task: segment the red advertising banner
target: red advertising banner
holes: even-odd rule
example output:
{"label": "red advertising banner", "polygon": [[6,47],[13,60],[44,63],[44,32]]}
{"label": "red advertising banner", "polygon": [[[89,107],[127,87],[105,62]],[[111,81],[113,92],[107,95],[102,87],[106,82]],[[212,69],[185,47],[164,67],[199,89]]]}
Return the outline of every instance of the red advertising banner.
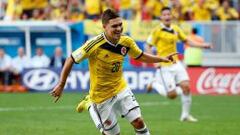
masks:
{"label": "red advertising banner", "polygon": [[191,80],[190,81],[191,89],[193,94],[229,94],[231,95],[240,94],[240,68],[230,68],[224,67],[220,68],[220,67],[211,68],[193,67],[189,67],[188,70],[189,75]]}

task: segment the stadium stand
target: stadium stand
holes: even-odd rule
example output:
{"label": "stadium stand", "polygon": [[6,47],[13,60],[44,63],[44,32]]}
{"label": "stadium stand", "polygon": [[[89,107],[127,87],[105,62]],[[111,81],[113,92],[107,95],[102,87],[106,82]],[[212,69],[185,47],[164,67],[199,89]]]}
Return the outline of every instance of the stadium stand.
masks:
{"label": "stadium stand", "polygon": [[160,12],[163,6],[170,6],[173,10],[173,14],[174,18],[178,21],[191,20],[209,21],[210,20],[235,20],[239,19],[239,0],[195,0],[191,1],[187,0],[161,0],[163,1],[155,0],[99,0],[95,1],[89,0],[70,0],[66,1],[62,0],[36,0],[32,1],[26,0],[2,0],[0,3],[0,17],[4,20],[9,20],[13,21],[20,20],[47,20],[70,21],[81,21],[85,19],[98,19],[103,11],[108,8],[112,8],[118,11],[123,18],[131,20],[134,19],[143,19],[141,20],[150,19],[159,19]]}

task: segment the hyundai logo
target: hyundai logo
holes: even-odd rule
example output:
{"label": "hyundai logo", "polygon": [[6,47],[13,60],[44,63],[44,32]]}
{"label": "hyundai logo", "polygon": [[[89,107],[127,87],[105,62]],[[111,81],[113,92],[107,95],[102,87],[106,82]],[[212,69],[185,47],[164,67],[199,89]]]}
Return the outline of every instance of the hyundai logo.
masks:
{"label": "hyundai logo", "polygon": [[33,69],[26,73],[24,77],[23,78],[24,83],[28,88],[41,91],[47,91],[53,89],[53,88],[57,83],[59,79],[58,75],[54,72],[50,70],[46,69]]}

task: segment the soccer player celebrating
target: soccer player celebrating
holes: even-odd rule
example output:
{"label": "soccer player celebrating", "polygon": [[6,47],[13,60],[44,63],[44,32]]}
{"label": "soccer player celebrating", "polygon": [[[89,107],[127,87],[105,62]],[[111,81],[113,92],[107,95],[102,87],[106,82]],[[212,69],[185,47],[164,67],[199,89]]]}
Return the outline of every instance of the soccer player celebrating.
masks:
{"label": "soccer player celebrating", "polygon": [[[192,102],[191,98],[189,82],[189,77],[186,70],[183,66],[179,61],[177,56],[172,56],[175,62],[161,63],[157,69],[156,73],[156,77],[147,87],[147,91],[151,91],[153,87],[160,95],[167,97],[171,99],[175,99],[177,95],[181,95],[182,108],[182,112],[180,120],[183,121],[197,122],[197,119],[193,117],[190,113],[191,102]],[[161,11],[161,23],[158,27],[153,30],[151,34],[148,38],[147,41],[148,46],[146,48],[147,52],[151,52],[152,46],[156,47],[157,55],[162,57],[167,56],[173,52],[177,51],[176,47],[176,43],[179,39],[185,42],[188,42],[191,46],[198,47],[210,48],[212,46],[208,43],[202,43],[196,42],[187,37],[179,27],[175,25],[171,24],[172,15],[171,14],[171,9],[168,7],[164,7]]]}
{"label": "soccer player celebrating", "polygon": [[122,35],[123,27],[122,20],[116,12],[110,9],[108,9],[103,12],[102,21],[104,32],[93,38],[89,40],[83,45],[78,49],[73,52],[67,59],[62,70],[59,82],[51,92],[51,96],[55,97],[55,103],[61,97],[67,77],[71,70],[73,63],[78,63],[87,58],[89,59],[90,81],[90,95],[91,103],[89,110],[91,116],[96,126],[102,134],[113,135],[120,135],[120,128],[116,116],[120,115],[127,119],[131,123],[134,128],[137,135],[149,135],[150,133],[142,118],[140,109],[139,105],[130,89],[127,84],[123,76],[123,71],[122,64],[124,60],[124,56],[128,55],[140,61],[149,63],[168,62],[172,61],[173,57],[176,53],[171,54],[165,57],[160,57],[145,53],[141,50],[138,47],[132,38]]}

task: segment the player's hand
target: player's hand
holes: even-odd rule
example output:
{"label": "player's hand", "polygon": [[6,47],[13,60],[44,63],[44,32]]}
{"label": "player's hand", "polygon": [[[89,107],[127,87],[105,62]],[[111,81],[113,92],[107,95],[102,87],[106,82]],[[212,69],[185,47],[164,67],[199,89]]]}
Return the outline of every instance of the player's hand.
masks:
{"label": "player's hand", "polygon": [[172,62],[166,57],[162,57],[161,60],[161,62],[167,62],[165,63],[170,62]]}
{"label": "player's hand", "polygon": [[179,54],[180,53],[176,52],[174,53],[173,53],[169,55],[166,57],[170,62],[175,63],[177,62],[174,60],[174,56]]}
{"label": "player's hand", "polygon": [[59,84],[58,83],[50,93],[52,97],[53,96],[55,98],[54,102],[56,103],[58,101],[62,94],[63,88],[64,90],[64,85]]}
{"label": "player's hand", "polygon": [[210,43],[203,43],[203,47],[207,49],[212,49],[213,47],[214,46]]}

